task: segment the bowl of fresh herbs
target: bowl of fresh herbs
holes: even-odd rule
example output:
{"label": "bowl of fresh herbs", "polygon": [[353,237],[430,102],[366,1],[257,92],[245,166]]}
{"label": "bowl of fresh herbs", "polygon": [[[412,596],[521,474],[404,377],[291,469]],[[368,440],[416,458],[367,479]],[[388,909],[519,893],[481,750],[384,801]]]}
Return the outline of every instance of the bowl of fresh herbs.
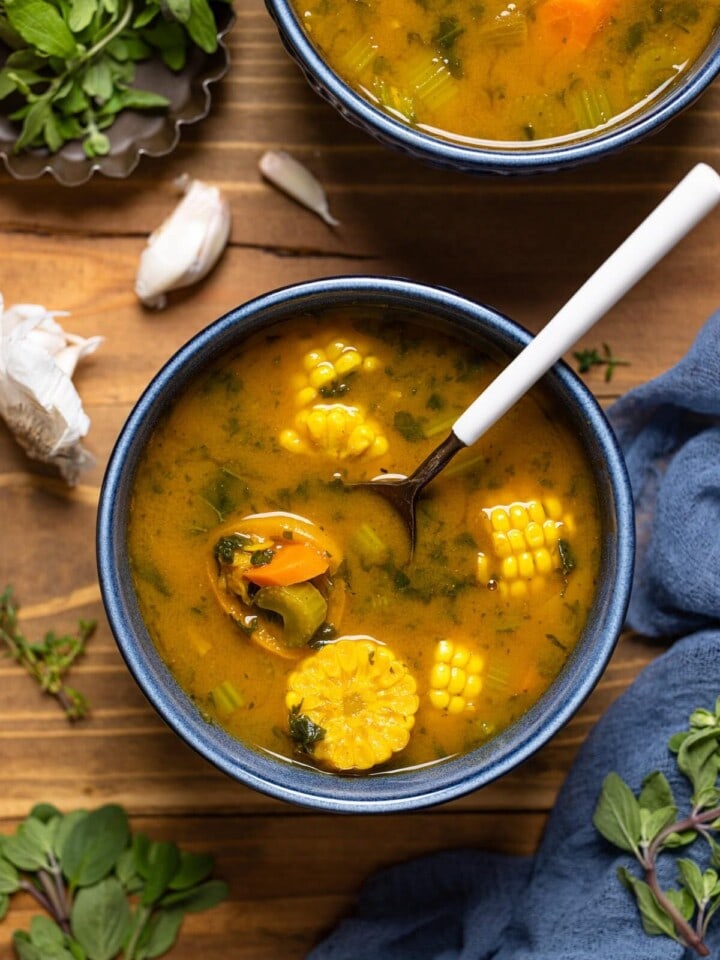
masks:
{"label": "bowl of fresh herbs", "polygon": [[48,173],[66,186],[84,184],[96,171],[115,178],[130,175],[142,155],[160,156],[171,151],[177,144],[182,126],[206,117],[210,108],[210,86],[226,73],[230,61],[224,39],[234,20],[231,3],[202,0],[143,0],[133,3],[122,0],[84,0],[69,5],[46,0],[8,0],[0,5],[0,155],[8,172],[17,179],[32,179]]}

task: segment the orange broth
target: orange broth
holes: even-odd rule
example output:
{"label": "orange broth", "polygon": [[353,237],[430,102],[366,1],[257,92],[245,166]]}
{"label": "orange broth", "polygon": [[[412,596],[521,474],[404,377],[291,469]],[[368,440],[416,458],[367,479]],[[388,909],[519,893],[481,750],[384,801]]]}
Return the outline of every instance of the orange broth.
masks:
{"label": "orange broth", "polygon": [[[369,479],[382,471],[409,473],[446,434],[455,418],[499,371],[498,358],[416,323],[385,322],[356,308],[325,315],[299,317],[249,337],[235,353],[200,374],[156,428],[139,465],[134,482],[128,537],[135,588],[147,629],[173,674],[206,718],[253,747],[333,769],[311,746],[302,755],[292,738],[288,690],[293,675],[341,638],[351,638],[350,652],[363,651],[362,669],[372,671],[376,652],[386,645],[414,691],[418,711],[405,719],[408,742],[385,760],[363,767],[384,770],[429,763],[466,752],[489,739],[526,712],[559,674],[583,629],[594,594],[599,562],[599,511],[590,468],[577,437],[552,397],[539,387],[518,403],[476,446],[460,453],[419,502],[417,549],[409,561],[407,537],[389,505],[371,492],[346,490],[341,480]],[[281,642],[276,650],[258,642],[257,618],[229,614],[218,590],[217,544],[225,534],[248,528],[244,516],[266,513],[308,518],[322,543],[329,537],[331,598],[326,619],[309,642],[283,649],[283,630],[268,620]],[[545,523],[553,538],[551,570],[520,570],[536,548],[517,554],[515,569],[503,559],[502,535],[512,503],[516,513],[546,507]],[[313,437],[306,426],[311,412],[349,406],[374,444],[363,453],[348,453],[348,435]],[[311,396],[318,358],[331,353],[333,345],[358,366],[327,381]],[[334,705],[350,717],[363,703],[355,693]],[[442,689],[442,674],[453,668],[458,698]]]}
{"label": "orange broth", "polygon": [[538,141],[581,137],[641,107],[664,91],[695,63],[717,30],[720,19],[720,0],[469,0],[370,0],[350,3],[339,0],[293,0],[303,26],[328,64],[346,83],[397,118],[440,137],[459,142],[523,147]]}

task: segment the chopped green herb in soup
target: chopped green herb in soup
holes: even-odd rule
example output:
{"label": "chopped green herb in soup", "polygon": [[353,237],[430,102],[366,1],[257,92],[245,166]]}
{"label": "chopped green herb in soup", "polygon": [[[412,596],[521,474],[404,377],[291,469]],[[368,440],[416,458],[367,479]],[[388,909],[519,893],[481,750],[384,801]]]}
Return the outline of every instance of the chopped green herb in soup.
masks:
{"label": "chopped green herb in soup", "polygon": [[444,138],[460,141],[503,142],[519,146],[540,140],[577,136],[609,123],[658,95],[697,60],[716,30],[720,19],[720,0],[467,0],[368,0],[359,3],[340,0],[293,0],[303,26],[333,70],[352,87],[396,117]]}
{"label": "chopped green herb in soup", "polygon": [[156,428],[135,476],[128,540],[135,586],[145,623],[164,660],[205,717],[251,746],[338,772],[387,770],[428,763],[466,752],[491,738],[527,711],[559,674],[584,628],[594,594],[599,558],[599,515],[592,475],[579,441],[550,395],[537,388],[517,404],[478,444],[457,456],[418,503],[418,545],[411,561],[406,533],[388,503],[368,490],[349,490],[345,483],[389,472],[409,473],[446,434],[459,414],[499,370],[494,355],[394,312],[387,316],[351,308],[320,315],[297,317],[247,339],[235,353],[201,373]]}

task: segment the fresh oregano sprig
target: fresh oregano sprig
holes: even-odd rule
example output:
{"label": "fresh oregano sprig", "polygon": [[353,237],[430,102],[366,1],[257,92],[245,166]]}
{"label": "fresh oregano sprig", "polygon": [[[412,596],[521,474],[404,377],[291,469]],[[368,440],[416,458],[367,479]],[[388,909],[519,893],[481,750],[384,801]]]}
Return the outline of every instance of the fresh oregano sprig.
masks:
{"label": "fresh oregano sprig", "polygon": [[57,698],[69,720],[79,720],[87,714],[89,705],[85,697],[65,682],[64,677],[72,665],[85,651],[87,641],[94,633],[96,626],[94,621],[79,620],[77,634],[58,635],[52,631],[47,632],[41,641],[31,642],[20,632],[18,624],[18,606],[15,601],[12,587],[8,585],[0,595],[0,647],[29,673],[43,691]]}
{"label": "fresh oregano sprig", "polygon": [[[681,816],[669,783],[661,772],[656,771],[645,777],[638,797],[616,773],[610,773],[605,780],[593,820],[595,826],[604,837],[616,846],[634,855],[642,869],[642,878],[623,866],[618,869],[619,880],[635,895],[646,934],[669,936],[701,956],[710,956],[705,940],[709,923],[720,907],[720,844],[717,839],[720,826],[720,696],[714,710],[698,709],[691,714],[689,728],[669,739],[669,748],[677,757],[677,765],[692,787],[689,810]],[[688,853],[695,852],[694,842],[702,840],[707,847],[703,866],[689,857],[676,857],[678,887],[663,889],[658,876],[658,861],[661,854],[679,847],[688,847]]]}
{"label": "fresh oregano sprig", "polygon": [[11,836],[0,836],[0,919],[6,914],[12,893],[25,890],[45,912],[32,918],[28,931],[15,931],[12,941],[17,960],[150,960],[167,952],[175,944],[185,914],[212,908],[228,896],[226,883],[209,878],[215,863],[210,855],[185,852],[173,843],[152,841],[142,833],[132,835],[126,811],[118,805],[107,805],[90,812],[78,810],[65,814],[46,802],[35,807]]}
{"label": "fresh oregano sprig", "polygon": [[9,118],[19,124],[15,152],[42,146],[55,153],[69,140],[80,139],[88,158],[108,154],[111,145],[104,130],[110,127],[122,110],[166,109],[170,101],[159,93],[134,88],[135,64],[158,55],[171,70],[182,70],[193,43],[209,54],[217,50],[217,23],[207,0],[7,0],[0,0],[0,48],[4,45],[8,53],[0,73],[0,101],[5,103]]}

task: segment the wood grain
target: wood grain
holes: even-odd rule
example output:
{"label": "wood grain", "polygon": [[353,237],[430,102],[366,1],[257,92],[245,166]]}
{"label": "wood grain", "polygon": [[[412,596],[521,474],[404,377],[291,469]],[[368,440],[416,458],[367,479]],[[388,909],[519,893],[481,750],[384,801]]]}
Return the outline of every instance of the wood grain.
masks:
{"label": "wood grain", "polygon": [[[192,917],[173,956],[181,960],[210,952],[234,960],[299,957],[348,910],[363,880],[372,870],[430,851],[468,845],[519,854],[533,851],[566,772],[593,725],[663,646],[624,635],[602,680],[581,711],[547,746],[512,774],[485,789],[435,810],[404,816],[341,818],[291,807],[231,782],[179,742],[145,702],[116,649],[100,603],[94,556],[95,511],[105,463],[128,412],[155,371],[193,334],[240,302],[287,283],[336,274],[377,273],[439,283],[498,308],[536,331],[684,173],[700,159],[720,165],[720,84],[658,135],[616,156],[566,173],[529,179],[475,178],[431,169],[385,149],[350,125],[314,94],[286,55],[260,0],[244,0],[231,36],[232,72],[214,92],[211,117],[186,131],[171,157],[144,160],[130,179],[118,182],[96,178],[79,190],[61,188],[49,178],[21,183],[0,175],[0,287],[6,303],[33,301],[70,312],[66,328],[83,335],[102,333],[106,342],[81,366],[75,380],[93,424],[87,443],[97,462],[71,491],[48,470],[29,461],[0,424],[0,584],[14,583],[28,635],[73,627],[78,617],[97,619],[99,628],[73,679],[95,705],[91,719],[70,728],[51,699],[41,696],[13,663],[0,660],[0,828],[8,832],[36,801],[49,800],[66,809],[112,801],[128,805],[135,828],[215,853],[232,899],[211,913]],[[679,360],[719,298],[720,220],[710,217],[587,336],[585,347],[607,342],[630,366],[618,367],[609,385],[597,371],[585,378],[604,404]],[[185,172],[217,183],[228,194],[234,215],[231,243],[219,266],[201,287],[172,295],[168,310],[155,314],[139,306],[131,289],[144,238],[174,206],[173,179]],[[321,178],[341,226],[334,231],[261,180],[256,162],[266,148],[289,149]],[[0,955],[8,956],[11,929],[27,926],[34,909],[21,898],[0,928]]]}

